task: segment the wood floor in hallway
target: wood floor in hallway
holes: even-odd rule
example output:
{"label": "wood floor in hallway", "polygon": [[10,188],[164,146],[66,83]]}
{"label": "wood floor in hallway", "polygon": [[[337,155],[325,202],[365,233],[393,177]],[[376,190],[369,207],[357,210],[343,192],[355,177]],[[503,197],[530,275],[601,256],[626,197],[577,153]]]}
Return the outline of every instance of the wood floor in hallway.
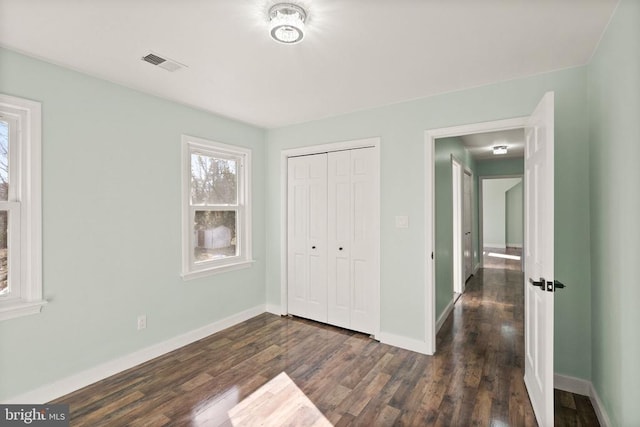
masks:
{"label": "wood floor in hallway", "polygon": [[[361,334],[305,320],[264,314],[56,400],[71,405],[71,426],[252,426],[256,425],[335,426],[357,425],[366,426],[532,426],[536,424],[523,382],[523,316],[522,273],[510,270],[483,269],[469,281],[465,292],[438,334],[436,356],[428,356],[379,343]],[[559,392],[556,396],[556,425],[584,426],[599,425],[587,398]]]}

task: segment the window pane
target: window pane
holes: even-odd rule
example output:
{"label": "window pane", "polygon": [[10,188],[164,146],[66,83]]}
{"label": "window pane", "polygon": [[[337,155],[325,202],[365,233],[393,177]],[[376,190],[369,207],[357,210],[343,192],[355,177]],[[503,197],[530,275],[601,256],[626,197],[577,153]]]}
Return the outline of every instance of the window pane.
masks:
{"label": "window pane", "polygon": [[235,160],[217,158],[200,154],[193,153],[191,156],[191,203],[212,205],[229,204],[233,205],[237,204],[237,161]]}
{"label": "window pane", "polygon": [[196,211],[194,221],[194,257],[196,263],[229,257],[237,256],[236,233],[237,222],[236,221],[236,211]]}
{"label": "window pane", "polygon": [[8,281],[8,252],[7,248],[8,228],[8,211],[0,211],[0,295],[4,294],[9,292]]}
{"label": "window pane", "polygon": [[8,201],[8,173],[9,163],[8,159],[9,133],[9,127],[8,122],[0,121],[0,201]]}

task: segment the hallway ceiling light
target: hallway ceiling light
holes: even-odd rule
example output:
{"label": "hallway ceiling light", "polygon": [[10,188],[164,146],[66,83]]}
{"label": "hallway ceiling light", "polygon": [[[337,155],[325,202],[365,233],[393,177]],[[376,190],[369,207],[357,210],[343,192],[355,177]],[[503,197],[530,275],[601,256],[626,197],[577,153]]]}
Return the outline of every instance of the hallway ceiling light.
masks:
{"label": "hallway ceiling light", "polygon": [[270,34],[273,39],[281,43],[288,44],[292,44],[300,42],[304,36],[304,27],[307,16],[306,11],[300,6],[290,3],[277,3],[269,9],[270,30]]}
{"label": "hallway ceiling light", "polygon": [[508,147],[503,145],[501,146],[494,146],[493,149],[493,154],[496,155],[502,155],[507,154],[508,148]]}

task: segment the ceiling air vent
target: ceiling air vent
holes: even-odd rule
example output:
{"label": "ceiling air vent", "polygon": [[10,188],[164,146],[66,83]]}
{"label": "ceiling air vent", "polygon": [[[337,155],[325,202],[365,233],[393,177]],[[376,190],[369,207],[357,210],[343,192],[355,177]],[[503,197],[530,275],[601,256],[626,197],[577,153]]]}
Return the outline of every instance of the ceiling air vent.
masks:
{"label": "ceiling air vent", "polygon": [[173,72],[185,67],[187,66],[171,59],[165,58],[153,53],[150,53],[143,57],[142,56],[142,60],[171,72]]}

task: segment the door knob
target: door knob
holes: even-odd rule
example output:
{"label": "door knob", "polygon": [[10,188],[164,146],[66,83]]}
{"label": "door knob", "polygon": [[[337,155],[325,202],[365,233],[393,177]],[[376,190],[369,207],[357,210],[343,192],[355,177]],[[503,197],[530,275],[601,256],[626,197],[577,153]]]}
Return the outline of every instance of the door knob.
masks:
{"label": "door knob", "polygon": [[312,249],[316,249],[316,246],[312,246]]}
{"label": "door knob", "polygon": [[339,247],[339,250],[342,251],[343,249],[343,247]]}

